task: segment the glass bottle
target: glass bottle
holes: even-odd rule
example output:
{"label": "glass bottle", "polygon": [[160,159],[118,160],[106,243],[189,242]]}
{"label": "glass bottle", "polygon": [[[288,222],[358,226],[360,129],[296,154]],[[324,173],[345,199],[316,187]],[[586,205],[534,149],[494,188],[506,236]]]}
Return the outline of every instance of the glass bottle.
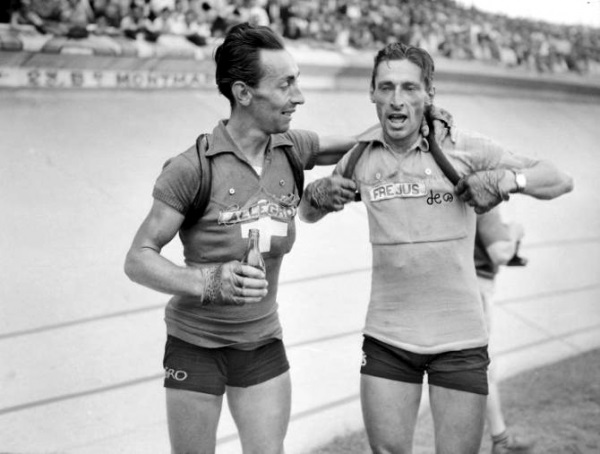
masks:
{"label": "glass bottle", "polygon": [[266,266],[259,248],[259,241],[260,229],[250,229],[249,234],[248,245],[245,253],[242,259],[241,258],[241,263],[256,267],[266,273]]}

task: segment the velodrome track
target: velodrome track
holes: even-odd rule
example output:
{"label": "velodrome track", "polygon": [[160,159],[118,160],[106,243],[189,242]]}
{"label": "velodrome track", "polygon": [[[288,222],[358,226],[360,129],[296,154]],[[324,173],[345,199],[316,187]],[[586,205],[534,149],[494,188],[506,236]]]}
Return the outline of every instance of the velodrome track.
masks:
{"label": "velodrome track", "polygon": [[[229,113],[226,99],[206,91],[58,91],[4,90],[0,92],[1,157],[0,178],[2,224],[0,236],[0,453],[168,453],[161,365],[164,339],[163,308],[167,297],[129,282],[122,272],[123,259],[137,227],[150,206],[152,185],[165,159],[187,147],[196,135]],[[531,261],[525,269],[506,269],[500,274],[493,350],[503,377],[600,346],[600,206],[598,126],[600,117],[599,98],[561,93],[451,85],[439,83],[437,103],[453,112],[458,124],[488,134],[516,150],[552,160],[575,177],[575,192],[549,203],[516,196],[503,209],[506,218],[522,221],[527,231],[522,253]],[[365,211],[355,204],[315,225],[299,224],[297,244],[283,265],[279,302],[294,386],[293,411],[286,452],[300,453],[346,431],[361,427],[358,393],[361,329],[369,292],[370,258]],[[292,125],[326,134],[357,132],[371,125],[377,117],[365,91],[304,91],[308,102],[297,111]],[[231,419],[225,407],[219,431],[219,453],[241,452]],[[174,261],[181,262],[176,242],[165,251]],[[330,172],[331,168],[320,168],[307,175],[309,180]]]}

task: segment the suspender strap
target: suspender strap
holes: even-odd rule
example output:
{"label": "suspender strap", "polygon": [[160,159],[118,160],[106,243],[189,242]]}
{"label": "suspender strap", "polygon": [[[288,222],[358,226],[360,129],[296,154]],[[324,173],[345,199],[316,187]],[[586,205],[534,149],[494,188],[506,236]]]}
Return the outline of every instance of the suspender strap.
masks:
{"label": "suspender strap", "polygon": [[426,109],[425,116],[429,129],[429,133],[427,137],[430,151],[437,164],[453,185],[456,185],[460,179],[459,175],[439,146],[435,138],[433,123],[429,109]]}
{"label": "suspender strap", "polygon": [[194,225],[203,214],[209,202],[211,189],[212,170],[210,161],[205,154],[209,147],[207,134],[200,134],[196,141],[196,151],[199,159],[200,177],[200,184],[192,205],[186,214],[183,224],[184,228]]}
{"label": "suspender strap", "polygon": [[[350,151],[350,155],[346,166],[342,176],[348,179],[352,179],[353,173],[357,163],[368,144],[367,142],[360,142]],[[355,201],[361,201],[361,196],[358,187],[355,196]]]}

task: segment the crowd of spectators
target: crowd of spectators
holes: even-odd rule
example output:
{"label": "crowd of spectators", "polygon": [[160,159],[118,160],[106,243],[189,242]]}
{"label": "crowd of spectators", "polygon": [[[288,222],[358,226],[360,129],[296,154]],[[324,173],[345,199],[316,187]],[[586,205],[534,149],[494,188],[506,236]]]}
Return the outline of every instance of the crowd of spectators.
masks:
{"label": "crowd of spectators", "polygon": [[466,7],[452,0],[84,0],[11,0],[9,9],[3,16],[14,25],[28,24],[40,32],[66,36],[76,39],[94,34],[116,36],[154,42],[166,36],[177,36],[199,46],[205,46],[219,39],[231,25],[241,22],[269,25],[291,40],[301,40],[343,51],[377,48],[392,40],[398,40],[423,47],[431,53],[454,59],[465,59],[495,62],[508,66],[520,66],[540,72],[571,72],[585,73],[600,66],[600,29],[590,27],[561,25],[504,16]]}

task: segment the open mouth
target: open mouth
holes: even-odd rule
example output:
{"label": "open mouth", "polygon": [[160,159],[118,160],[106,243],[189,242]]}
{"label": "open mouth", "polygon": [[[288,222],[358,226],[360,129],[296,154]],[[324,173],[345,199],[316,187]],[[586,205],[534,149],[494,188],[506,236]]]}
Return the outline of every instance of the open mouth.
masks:
{"label": "open mouth", "polygon": [[404,114],[400,113],[393,113],[388,115],[388,120],[391,124],[396,126],[400,126],[406,122],[408,118],[408,116]]}

